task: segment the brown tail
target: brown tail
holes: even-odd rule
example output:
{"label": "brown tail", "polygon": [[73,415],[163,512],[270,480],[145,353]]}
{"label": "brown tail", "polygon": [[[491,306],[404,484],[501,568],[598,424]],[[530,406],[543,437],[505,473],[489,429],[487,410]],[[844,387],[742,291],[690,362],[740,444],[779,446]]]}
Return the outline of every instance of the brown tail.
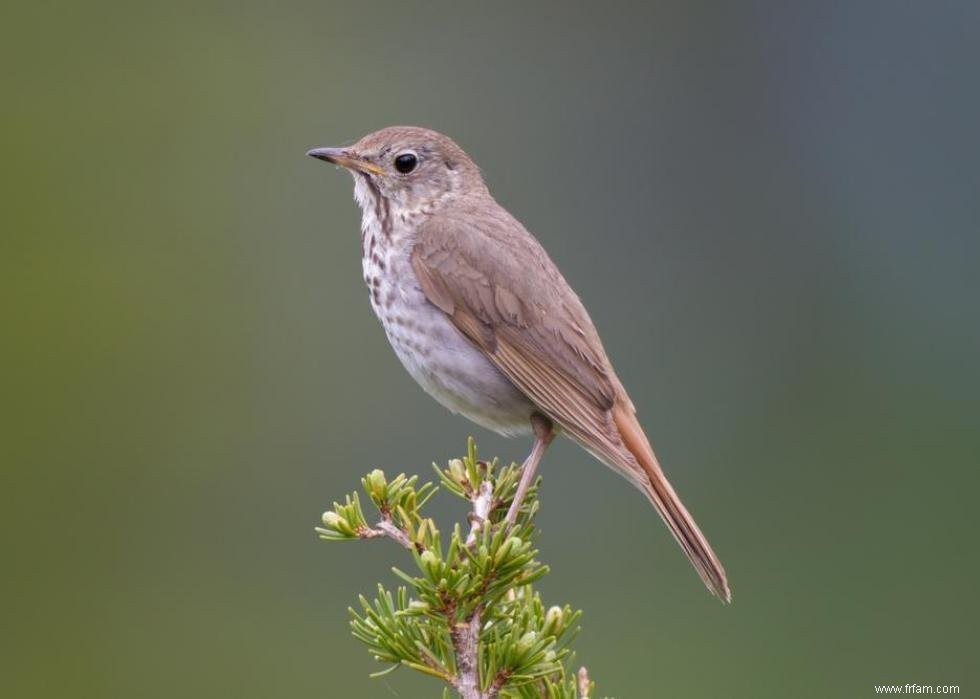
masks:
{"label": "brown tail", "polygon": [[627,455],[620,455],[615,465],[628,473],[637,470],[633,460],[640,465],[645,473],[645,477],[629,478],[647,495],[710,591],[725,602],[731,602],[731,593],[724,568],[694,520],[682,503],[665,476],[641,427],[630,409],[617,404],[613,409],[613,420],[620,434],[622,442],[634,459],[629,459]]}

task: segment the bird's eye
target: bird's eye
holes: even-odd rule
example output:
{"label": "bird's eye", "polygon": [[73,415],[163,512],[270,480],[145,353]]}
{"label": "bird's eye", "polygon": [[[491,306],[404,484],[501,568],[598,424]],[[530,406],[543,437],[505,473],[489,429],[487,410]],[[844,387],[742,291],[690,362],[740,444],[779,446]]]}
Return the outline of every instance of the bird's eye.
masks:
{"label": "bird's eye", "polygon": [[398,155],[394,161],[394,166],[399,173],[406,174],[415,169],[418,163],[418,157],[413,153],[407,152]]}

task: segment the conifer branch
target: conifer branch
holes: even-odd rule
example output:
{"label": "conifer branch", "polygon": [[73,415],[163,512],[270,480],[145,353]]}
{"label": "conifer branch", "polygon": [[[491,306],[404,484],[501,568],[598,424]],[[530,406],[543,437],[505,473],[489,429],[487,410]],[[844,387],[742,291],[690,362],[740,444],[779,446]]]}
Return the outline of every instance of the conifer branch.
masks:
{"label": "conifer branch", "polygon": [[317,533],[324,540],[345,541],[386,537],[410,551],[416,569],[414,575],[393,567],[394,574],[406,584],[391,591],[379,584],[375,600],[359,596],[360,610],[350,609],[352,633],[377,660],[391,665],[374,677],[404,666],[439,679],[446,686],[443,696],[448,699],[451,687],[462,699],[588,699],[593,686],[584,667],[576,674],[570,668],[573,657],[570,647],[581,613],[566,606],[545,608],[533,585],[550,571],[538,561],[532,543],[538,534],[533,522],[539,508],[537,494],[540,478],[530,487],[513,528],[504,521],[517,489],[521,468],[514,464],[503,467],[478,460],[475,444],[470,440],[466,458],[451,460],[445,470],[433,465],[442,487],[469,503],[467,535],[457,523],[445,544],[435,522],[422,514],[422,509],[438,488],[429,482],[418,486],[418,476],[399,475],[389,481],[379,469],[362,478],[362,488],[380,515],[375,525],[369,525],[357,493],[353,493],[324,513]]}

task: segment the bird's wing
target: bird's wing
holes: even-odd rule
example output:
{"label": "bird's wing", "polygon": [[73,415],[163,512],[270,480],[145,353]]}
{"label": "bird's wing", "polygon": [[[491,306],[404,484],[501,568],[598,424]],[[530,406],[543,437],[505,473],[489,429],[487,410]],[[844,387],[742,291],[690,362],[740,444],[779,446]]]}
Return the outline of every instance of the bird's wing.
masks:
{"label": "bird's wing", "polygon": [[545,413],[575,436],[592,441],[608,441],[612,435],[609,413],[617,397],[618,383],[586,310],[540,245],[506,212],[500,209],[477,216],[449,216],[433,218],[423,225],[413,250],[412,264],[426,297],[452,319],[454,323],[524,393]]}
{"label": "bird's wing", "polygon": [[455,325],[540,409],[593,454],[633,483],[653,504],[710,590],[725,601],[731,600],[725,572],[713,550],[667,480],[640,425],[629,398],[614,373],[594,326],[580,301],[538,242],[502,208],[486,208],[429,219],[421,228],[410,260],[426,298],[450,317]]}

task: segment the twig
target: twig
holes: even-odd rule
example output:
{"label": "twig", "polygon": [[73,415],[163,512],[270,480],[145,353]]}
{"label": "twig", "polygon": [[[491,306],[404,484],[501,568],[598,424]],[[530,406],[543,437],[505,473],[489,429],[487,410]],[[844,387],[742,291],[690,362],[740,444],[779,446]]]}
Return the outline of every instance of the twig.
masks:
{"label": "twig", "polygon": [[480,531],[487,521],[491,507],[493,496],[493,487],[491,481],[485,480],[480,486],[476,497],[472,500],[473,504],[473,511],[471,514],[471,529],[465,543],[468,546],[473,546]]}
{"label": "twig", "polygon": [[456,658],[457,676],[455,687],[463,699],[487,699],[487,695],[482,692],[480,686],[478,655],[480,633],[482,622],[482,610],[479,606],[468,621],[457,624],[451,634]]}
{"label": "twig", "polygon": [[[482,622],[482,607],[477,607],[471,617],[465,622],[456,625],[451,634],[454,647],[458,674],[455,686],[463,699],[491,699],[496,693],[489,695],[483,693],[480,686],[479,667],[479,640]],[[468,547],[473,545],[483,527],[490,525],[488,520],[493,498],[493,485],[488,479],[481,483],[472,501],[473,510],[470,516],[471,528],[465,543]]]}
{"label": "twig", "polygon": [[393,524],[390,519],[383,519],[377,523],[376,528],[363,528],[357,531],[359,538],[368,539],[385,536],[395,541],[404,547],[412,550],[416,547],[410,540],[403,530]]}

